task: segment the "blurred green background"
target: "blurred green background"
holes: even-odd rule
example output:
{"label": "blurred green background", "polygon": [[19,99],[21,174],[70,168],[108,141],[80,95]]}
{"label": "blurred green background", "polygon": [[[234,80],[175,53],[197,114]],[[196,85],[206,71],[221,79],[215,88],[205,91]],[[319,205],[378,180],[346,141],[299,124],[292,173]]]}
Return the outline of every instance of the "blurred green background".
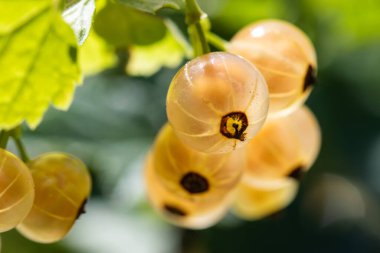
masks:
{"label": "blurred green background", "polygon": [[[279,18],[287,20],[302,28],[311,38],[316,48],[318,57],[318,82],[307,103],[318,119],[322,130],[322,149],[315,164],[305,178],[296,199],[288,208],[263,220],[246,222],[229,215],[214,227],[200,231],[185,230],[171,226],[154,214],[145,199],[142,181],[142,161],[157,132],[166,120],[165,99],[167,89],[176,69],[164,68],[150,77],[131,77],[124,73],[125,53],[118,52],[120,64],[96,74],[86,76],[83,85],[77,89],[74,102],[67,113],[51,109],[35,132],[25,131],[25,144],[30,154],[34,156],[43,152],[58,150],[74,154],[84,160],[91,170],[94,182],[94,190],[86,208],[88,212],[78,220],[70,234],[61,242],[50,245],[37,244],[24,239],[15,231],[5,232],[2,236],[2,253],[57,252],[124,253],[179,253],[282,252],[380,252],[380,0],[200,0],[200,5],[210,15],[213,32],[228,40],[243,26],[257,20],[267,18]],[[184,16],[168,11],[161,11],[160,15],[169,16],[175,20],[182,20]]]}

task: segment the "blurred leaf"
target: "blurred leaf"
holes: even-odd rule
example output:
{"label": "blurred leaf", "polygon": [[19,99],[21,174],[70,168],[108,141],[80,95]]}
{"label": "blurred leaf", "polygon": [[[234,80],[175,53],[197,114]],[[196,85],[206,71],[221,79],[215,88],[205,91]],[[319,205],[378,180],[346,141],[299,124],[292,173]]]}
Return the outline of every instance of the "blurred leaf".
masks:
{"label": "blurred leaf", "polygon": [[[81,69],[85,75],[92,75],[109,68],[113,67],[117,62],[117,57],[115,53],[115,48],[111,45],[107,44],[105,40],[104,40],[95,33],[94,29],[91,29],[85,42],[82,46],[79,51],[79,61]],[[95,4],[96,4],[95,8],[97,12],[98,12],[105,7],[107,3],[106,0],[96,0]]]}
{"label": "blurred leaf", "polygon": [[184,4],[184,0],[122,0],[121,1],[130,6],[149,13],[154,13],[158,10],[164,8],[180,9]]}
{"label": "blurred leaf", "polygon": [[130,50],[130,57],[127,66],[126,70],[128,74],[133,75],[148,76],[152,75],[158,71],[164,66],[166,67],[173,68],[177,67],[182,61],[185,55],[184,49],[177,41],[174,37],[171,32],[167,31],[166,36],[161,40],[153,44],[145,46],[132,46]]}
{"label": "blurred leaf", "polygon": [[380,32],[373,32],[379,30],[380,24],[380,1],[376,0],[349,1],[335,0],[314,0],[310,2],[310,9],[317,13],[320,20],[326,24],[325,28],[334,32],[337,36],[341,36],[340,41],[350,46],[362,43],[365,43],[372,40],[380,40]]}
{"label": "blurred leaf", "polygon": [[[211,22],[216,33],[222,36],[231,36],[242,27],[260,19],[271,18],[277,18],[282,17],[285,12],[285,5],[283,0],[269,0],[265,1],[259,0],[242,0],[238,1],[232,0],[211,0],[209,1],[199,1],[200,4],[205,11],[210,14]],[[212,2],[218,2],[218,11],[211,11],[210,9],[214,8],[215,4]]]}
{"label": "blurred leaf", "polygon": [[85,75],[89,75],[97,73],[107,68],[109,68],[115,65],[117,61],[117,58],[114,52],[114,47],[110,46],[93,31],[91,31],[87,39],[81,48],[79,52],[79,59],[80,65],[82,70]]}
{"label": "blurred leaf", "polygon": [[90,31],[91,26],[92,22],[92,18],[95,10],[95,0],[81,0],[65,8],[62,14],[63,18],[71,27],[74,31],[80,45],[82,45],[86,39]]}
{"label": "blurred leaf", "polygon": [[155,16],[145,13],[139,11],[122,4],[114,4],[110,3],[95,16],[94,24],[94,28],[97,33],[109,43],[116,46],[123,47],[133,44],[143,45],[150,44],[164,38],[166,28],[162,20]]}
{"label": "blurred leaf", "polygon": [[71,103],[75,87],[80,80],[80,73],[77,63],[77,44],[75,36],[72,30],[63,20],[60,14],[55,8],[52,1],[8,1],[2,0],[0,11],[0,66],[7,66],[0,68],[0,128],[9,129],[19,124],[25,120],[31,128],[35,128],[40,122],[46,109],[52,104],[59,109],[66,110]]}

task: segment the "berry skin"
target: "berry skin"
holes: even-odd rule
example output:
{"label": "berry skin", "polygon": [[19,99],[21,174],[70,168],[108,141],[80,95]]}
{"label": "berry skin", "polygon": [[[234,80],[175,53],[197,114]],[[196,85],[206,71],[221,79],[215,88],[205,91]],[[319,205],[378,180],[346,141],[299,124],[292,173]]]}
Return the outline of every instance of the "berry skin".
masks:
{"label": "berry skin", "polygon": [[307,107],[303,106],[284,117],[272,119],[267,121],[260,132],[245,146],[245,158],[244,173],[241,181],[237,188],[233,208],[236,215],[244,219],[251,220],[259,219],[279,211],[289,205],[296,195],[299,184],[298,180],[310,167],[313,163],[319,151],[320,145],[320,129],[317,121],[311,111]]}
{"label": "berry skin", "polygon": [[156,175],[166,189],[183,198],[200,202],[220,202],[220,199],[225,197],[237,185],[243,170],[242,156],[242,151],[240,150],[225,154],[209,154],[196,151],[180,141],[169,124],[166,124],[160,131],[157,137],[153,148],[152,155]]}
{"label": "berry skin", "polygon": [[226,197],[222,197],[216,202],[199,202],[195,199],[187,199],[177,195],[163,186],[157,177],[151,153],[150,152],[146,158],[144,173],[146,189],[149,200],[156,212],[160,214],[164,219],[173,224],[181,227],[193,229],[203,229],[211,226],[217,223],[225,215],[232,200],[230,195]]}
{"label": "berry skin", "polygon": [[320,148],[321,135],[319,126],[317,121],[313,114],[307,107],[303,106],[285,117],[268,120],[256,137],[249,142],[246,146],[244,180],[267,180],[280,179],[286,177],[295,178],[297,179],[310,168],[316,158]]}
{"label": "berry skin", "polygon": [[27,166],[16,156],[4,149],[0,149],[0,232],[4,232],[13,228],[24,219],[32,207],[34,196],[34,186],[32,177]]}
{"label": "berry skin", "polygon": [[233,54],[222,52],[213,52],[191,60],[185,66],[179,70],[173,79],[169,88],[166,101],[168,119],[179,138],[185,143],[195,149],[207,153],[226,153],[240,147],[253,137],[263,124],[267,115],[269,99],[267,87],[264,79],[258,70],[246,60]]}
{"label": "berry skin", "polygon": [[316,75],[317,63],[315,50],[311,42],[305,33],[295,26],[288,22],[277,20],[264,20],[249,25],[242,29],[232,38],[228,47],[228,51],[242,56],[255,65],[263,75],[268,85],[270,101],[269,114],[270,118],[286,115],[302,104],[308,97],[316,80]]}
{"label": "berry skin", "polygon": [[299,183],[294,180],[283,180],[279,179],[268,182],[258,180],[256,181],[252,180],[248,182],[242,181],[237,188],[233,209],[234,214],[243,219],[248,220],[255,220],[260,219],[275,213],[281,210],[290,204],[295,197],[297,193]]}
{"label": "berry skin", "polygon": [[84,210],[84,205],[90,193],[91,185],[91,181],[89,173],[85,165],[78,159],[67,154],[55,152],[51,153],[43,154],[28,163],[28,165],[31,171],[35,185],[35,198],[32,209],[26,218],[17,227],[18,231],[27,238],[34,241],[42,243],[52,243],[60,240],[68,233],[75,221]]}

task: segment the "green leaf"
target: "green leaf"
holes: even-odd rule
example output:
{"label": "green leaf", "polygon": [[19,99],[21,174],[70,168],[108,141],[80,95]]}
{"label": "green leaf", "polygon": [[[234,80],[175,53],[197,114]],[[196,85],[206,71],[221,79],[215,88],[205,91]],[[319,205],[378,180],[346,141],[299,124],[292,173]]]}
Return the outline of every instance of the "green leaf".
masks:
{"label": "green leaf", "polygon": [[26,121],[31,128],[35,128],[40,123],[47,108],[51,104],[59,109],[66,110],[71,103],[75,87],[81,80],[80,72],[77,63],[77,45],[76,38],[72,30],[64,21],[54,5],[55,1],[39,1],[35,0],[25,1],[10,1],[0,0],[0,119],[0,129],[10,129]]}
{"label": "green leaf", "polygon": [[[104,70],[113,66],[117,63],[117,57],[115,53],[115,48],[111,45],[107,44],[105,40],[104,40],[95,33],[94,29],[91,30],[85,42],[81,47],[79,51],[79,59],[80,67],[84,75],[93,75]],[[95,7],[98,12],[103,9],[107,5],[106,0],[97,0],[96,3],[96,7]]]}
{"label": "green leaf", "polygon": [[177,41],[171,33],[168,30],[166,36],[160,41],[150,45],[144,46],[132,46],[130,50],[130,57],[126,69],[127,73],[131,75],[140,76],[150,76],[159,71],[163,66],[171,68],[177,67],[182,61],[185,56],[185,50]]}
{"label": "green leaf", "polygon": [[79,60],[81,69],[85,75],[92,75],[101,71],[107,68],[109,68],[115,65],[117,61],[117,58],[113,47],[109,45],[93,31],[91,31],[88,37],[83,45],[80,49],[79,54]]}
{"label": "green leaf", "polygon": [[95,0],[81,0],[73,3],[68,6],[66,6],[62,14],[63,18],[71,27],[74,31],[80,45],[82,45],[86,39],[89,33],[91,26],[92,22],[92,18],[95,10]]}
{"label": "green leaf", "polygon": [[130,6],[138,9],[142,11],[154,14],[157,11],[163,8],[167,8],[178,9],[176,10],[183,8],[184,4],[184,0],[122,0],[120,1]]}
{"label": "green leaf", "polygon": [[95,31],[109,43],[119,47],[125,47],[132,44],[146,45],[158,41],[164,37],[166,29],[162,19],[152,15],[134,9],[122,4],[114,4],[110,3],[95,16],[94,25]]}

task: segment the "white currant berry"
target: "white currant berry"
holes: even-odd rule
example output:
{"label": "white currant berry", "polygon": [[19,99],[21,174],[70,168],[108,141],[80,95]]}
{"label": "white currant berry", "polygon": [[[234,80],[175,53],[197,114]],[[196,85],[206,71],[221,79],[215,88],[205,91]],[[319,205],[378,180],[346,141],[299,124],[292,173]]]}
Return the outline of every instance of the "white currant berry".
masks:
{"label": "white currant berry", "polygon": [[164,219],[173,224],[181,227],[195,229],[203,229],[211,226],[217,223],[225,214],[228,210],[231,200],[231,196],[225,197],[221,197],[219,201],[209,202],[200,202],[196,199],[188,199],[177,195],[172,191],[163,186],[155,171],[155,165],[152,158],[153,158],[151,153],[146,157],[144,173],[146,189],[149,200],[153,207]]}
{"label": "white currant berry", "polygon": [[13,228],[24,219],[31,209],[32,207],[34,196],[34,186],[32,177],[28,168],[20,159],[8,151],[0,148],[0,232],[4,232]]}
{"label": "white currant berry", "polygon": [[90,193],[91,187],[91,179],[88,171],[85,165],[78,159],[70,155],[62,153],[55,152],[43,154],[28,163],[28,165],[31,171],[35,185],[35,198],[32,209],[25,219],[17,226],[17,230],[23,235],[31,240],[42,243],[52,243],[60,240],[69,232],[75,221],[84,210],[84,206]]}
{"label": "white currant berry", "polygon": [[269,113],[268,117],[278,117],[289,113],[303,103],[309,95],[316,80],[317,63],[315,50],[311,42],[305,33],[292,24],[285,21],[275,20],[264,20],[249,25],[240,30],[231,40],[228,47],[228,51],[242,56],[247,59],[257,67],[263,75],[268,85],[270,101]]}
{"label": "white currant berry", "polygon": [[265,180],[280,179],[286,177],[298,178],[310,168],[317,156],[320,148],[321,138],[320,128],[316,119],[311,111],[307,107],[303,106],[285,117],[278,118],[267,121],[260,132],[246,146],[244,180]]}
{"label": "white currant berry", "polygon": [[214,154],[203,153],[195,150],[183,143],[175,134],[172,127],[167,123],[159,133],[156,139],[152,153],[155,170],[158,178],[167,189],[175,194],[184,198],[201,202],[220,202],[220,199],[226,197],[238,183],[243,170],[243,159],[242,151],[238,150],[230,153]]}
{"label": "white currant berry", "polygon": [[213,52],[191,60],[177,72],[170,85],[166,102],[168,119],[179,138],[189,146],[200,151],[210,153],[218,153],[229,152],[243,145],[256,134],[266,119],[268,107],[268,90],[264,79],[258,70],[246,60],[233,54],[221,52]]}
{"label": "white currant berry", "polygon": [[253,220],[260,219],[273,214],[283,209],[291,203],[295,197],[297,193],[299,183],[294,180],[273,180],[271,181],[251,180],[248,182],[242,181],[237,188],[237,189],[233,206],[233,212],[240,218],[248,220]]}

